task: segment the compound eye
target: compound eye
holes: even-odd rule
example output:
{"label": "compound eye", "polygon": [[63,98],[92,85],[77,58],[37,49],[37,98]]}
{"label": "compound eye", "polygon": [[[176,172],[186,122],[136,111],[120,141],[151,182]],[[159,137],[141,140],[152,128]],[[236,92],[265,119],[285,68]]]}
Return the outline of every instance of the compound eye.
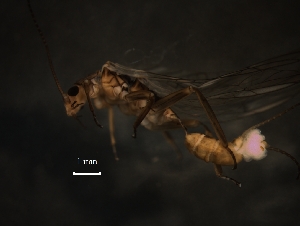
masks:
{"label": "compound eye", "polygon": [[75,86],[71,87],[68,91],[68,95],[71,96],[76,96],[79,92],[79,87],[78,86]]}

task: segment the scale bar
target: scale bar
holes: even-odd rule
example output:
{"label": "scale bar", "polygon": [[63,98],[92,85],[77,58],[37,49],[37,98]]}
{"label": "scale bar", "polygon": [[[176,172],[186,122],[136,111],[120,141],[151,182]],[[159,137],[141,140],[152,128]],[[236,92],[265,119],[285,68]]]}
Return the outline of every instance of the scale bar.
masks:
{"label": "scale bar", "polygon": [[77,173],[73,172],[73,175],[101,175],[101,172],[97,173]]}

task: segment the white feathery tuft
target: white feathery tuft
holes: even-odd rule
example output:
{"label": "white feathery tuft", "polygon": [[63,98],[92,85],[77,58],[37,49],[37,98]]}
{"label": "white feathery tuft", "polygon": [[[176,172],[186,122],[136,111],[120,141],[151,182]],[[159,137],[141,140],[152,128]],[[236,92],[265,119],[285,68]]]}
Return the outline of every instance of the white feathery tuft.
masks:
{"label": "white feathery tuft", "polygon": [[254,130],[246,131],[247,132],[243,134],[243,143],[241,147],[241,148],[237,151],[243,155],[245,161],[258,160],[260,160],[267,156],[267,152],[266,147],[267,143],[263,140],[265,140],[265,136],[261,134],[261,131],[257,129],[252,129]]}

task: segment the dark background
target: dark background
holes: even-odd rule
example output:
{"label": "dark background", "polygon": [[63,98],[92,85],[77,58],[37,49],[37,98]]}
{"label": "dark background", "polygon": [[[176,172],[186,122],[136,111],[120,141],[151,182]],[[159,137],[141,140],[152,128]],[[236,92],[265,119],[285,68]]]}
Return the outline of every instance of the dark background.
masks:
{"label": "dark background", "polygon": [[[102,130],[95,126],[88,108],[84,109],[82,121],[88,128],[84,129],[74,120],[66,116],[60,95],[53,81],[43,45],[30,16],[26,1],[14,1],[2,3],[1,16],[1,99],[0,194],[1,205],[0,218],[1,225],[195,225],[298,225],[300,206],[300,182],[295,180],[297,169],[291,160],[277,153],[271,153],[259,162],[241,163],[235,172],[226,167],[224,172],[242,182],[242,188],[216,177],[212,165],[204,163],[188,153],[183,145],[184,135],[181,130],[172,133],[184,156],[183,161],[178,161],[174,152],[159,132],[152,132],[140,127],[137,140],[131,138],[133,118],[124,116],[115,108],[117,148],[121,161],[115,162],[111,151],[106,110],[97,111],[98,119],[105,126]],[[192,71],[226,72],[236,70],[268,58],[295,50],[300,48],[300,3],[295,1],[105,1],[54,1],[32,1],[32,8],[49,44],[55,68],[64,90],[68,89],[77,80],[99,69],[108,60],[136,68],[149,68],[161,66]],[[273,146],[286,150],[300,160],[299,121],[299,108],[261,128],[268,142]],[[270,111],[250,117],[222,124],[229,141],[239,136],[244,130],[286,108],[299,100],[299,95],[295,100]],[[98,159],[98,166],[78,165],[77,159]],[[102,172],[102,176],[71,176],[73,172]]]}

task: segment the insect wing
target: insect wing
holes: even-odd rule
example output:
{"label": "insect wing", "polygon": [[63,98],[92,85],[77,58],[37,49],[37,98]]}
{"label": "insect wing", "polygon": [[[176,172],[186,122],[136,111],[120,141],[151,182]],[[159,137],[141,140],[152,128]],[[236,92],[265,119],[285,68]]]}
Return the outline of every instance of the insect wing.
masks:
{"label": "insect wing", "polygon": [[[267,60],[238,71],[221,76],[206,83],[199,87],[208,100],[217,115],[224,120],[229,120],[237,117],[241,117],[253,114],[267,110],[280,104],[299,94],[300,90],[300,51],[297,51]],[[193,102],[197,101],[195,97]]]}
{"label": "insect wing", "polygon": [[[159,97],[163,97],[182,88],[193,85],[199,87],[209,80],[205,79],[199,79],[195,80],[191,79],[185,79],[169,75],[164,75],[157,73],[140,70],[129,68],[116,63],[108,62],[103,66],[114,72],[118,75],[126,75],[130,77],[132,81],[137,79],[152,91]],[[181,75],[185,74],[177,72],[171,72],[172,74]],[[190,76],[188,73],[186,76]]]}
{"label": "insect wing", "polygon": [[[121,65],[116,63],[107,62],[104,66],[120,75],[127,75],[133,80],[137,79],[146,86],[158,96],[163,97],[180,89],[190,86],[200,89],[208,100],[219,120],[230,120],[238,117],[242,117],[264,111],[281,104],[293,97],[298,95],[300,91],[300,51],[290,53],[272,58],[237,71],[211,79],[200,78],[201,75],[178,73],[171,73],[167,76],[156,73],[133,69]],[[206,119],[205,114],[199,103],[196,95],[191,95],[177,103],[171,108],[182,118],[197,118],[202,117]],[[174,77],[178,75],[185,78]],[[192,77],[198,79],[188,79]]]}

